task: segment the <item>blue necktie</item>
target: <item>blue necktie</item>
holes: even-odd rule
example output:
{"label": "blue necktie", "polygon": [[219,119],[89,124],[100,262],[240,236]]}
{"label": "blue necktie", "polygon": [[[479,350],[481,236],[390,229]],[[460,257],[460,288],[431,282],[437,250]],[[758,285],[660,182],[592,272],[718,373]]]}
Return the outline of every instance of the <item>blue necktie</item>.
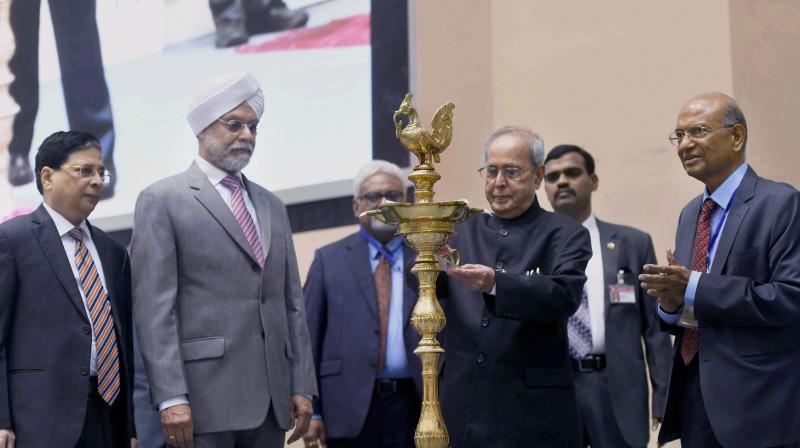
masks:
{"label": "blue necktie", "polygon": [[592,336],[590,322],[590,316],[588,304],[588,296],[584,287],[582,295],[580,306],[574,315],[569,317],[568,324],[569,352],[573,358],[578,359],[585,357],[590,351],[592,347]]}

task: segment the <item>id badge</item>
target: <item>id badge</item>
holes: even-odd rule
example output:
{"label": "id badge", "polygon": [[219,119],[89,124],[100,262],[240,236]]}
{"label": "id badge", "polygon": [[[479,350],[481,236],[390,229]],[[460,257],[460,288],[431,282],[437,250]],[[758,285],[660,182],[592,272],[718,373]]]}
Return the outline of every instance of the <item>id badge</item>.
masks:
{"label": "id badge", "polygon": [[634,285],[620,284],[614,284],[609,286],[609,295],[610,303],[617,304],[636,304],[636,297]]}

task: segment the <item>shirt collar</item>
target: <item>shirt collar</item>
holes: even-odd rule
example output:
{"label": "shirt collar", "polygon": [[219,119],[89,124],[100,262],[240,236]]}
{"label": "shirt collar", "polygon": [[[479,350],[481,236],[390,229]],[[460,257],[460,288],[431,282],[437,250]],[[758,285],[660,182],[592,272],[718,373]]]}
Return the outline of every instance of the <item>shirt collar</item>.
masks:
{"label": "shirt collar", "polygon": [[[57,229],[59,236],[62,237],[67,234],[76,227],[76,226],[71,223],[63,216],[48,205],[47,203],[43,202],[43,205],[45,209],[51,217]],[[88,227],[87,221],[85,219],[77,226],[82,230],[85,240],[91,240],[91,234]]]}
{"label": "shirt collar", "polygon": [[586,229],[591,231],[596,230],[597,230],[597,222],[596,218],[594,214],[590,214],[590,215],[586,220],[582,222],[582,224]]}
{"label": "shirt collar", "polygon": [[[399,236],[395,236],[392,240],[384,246],[390,254],[394,255],[395,252],[402,246],[403,242],[403,238]],[[378,251],[372,244],[368,244],[369,251],[370,255],[370,259],[376,259],[378,256]]]}
{"label": "shirt collar", "polygon": [[703,201],[709,197],[722,209],[726,209],[731,202],[732,197],[738,188],[748,168],[748,163],[742,163],[734,172],[730,174],[722,184],[711,194],[709,194],[707,186],[704,190]]}
{"label": "shirt collar", "polygon": [[[195,162],[203,173],[207,176],[212,185],[216,186],[226,177],[231,174],[215,166],[203,158],[198,154],[195,159]],[[241,173],[236,173],[235,175],[244,185]]]}

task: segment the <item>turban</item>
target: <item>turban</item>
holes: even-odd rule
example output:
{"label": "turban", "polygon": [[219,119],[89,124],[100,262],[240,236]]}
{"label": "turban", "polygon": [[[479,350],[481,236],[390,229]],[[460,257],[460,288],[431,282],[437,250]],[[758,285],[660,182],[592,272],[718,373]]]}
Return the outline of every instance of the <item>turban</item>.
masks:
{"label": "turban", "polygon": [[252,74],[245,72],[230,74],[214,78],[204,83],[197,91],[190,105],[187,117],[187,121],[196,135],[222,116],[233,109],[244,103],[250,106],[259,120],[264,110],[264,97],[257,80]]}

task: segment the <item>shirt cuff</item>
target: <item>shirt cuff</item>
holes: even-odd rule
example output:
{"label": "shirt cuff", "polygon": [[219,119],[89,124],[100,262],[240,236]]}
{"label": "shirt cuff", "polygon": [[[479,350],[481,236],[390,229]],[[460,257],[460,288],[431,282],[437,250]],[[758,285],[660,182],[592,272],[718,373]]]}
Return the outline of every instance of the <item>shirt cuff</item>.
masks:
{"label": "shirt cuff", "polygon": [[701,276],[701,272],[695,271],[691,271],[684,297],[684,301],[686,305],[690,306],[694,306],[696,292],[699,280]]}
{"label": "shirt cuff", "polygon": [[313,414],[311,418],[313,420],[322,420],[322,416],[318,414]]}
{"label": "shirt cuff", "polygon": [[660,319],[667,324],[674,326],[678,325],[683,308],[683,306],[674,313],[669,313],[663,310],[659,304],[657,312]]}
{"label": "shirt cuff", "polygon": [[494,296],[496,296],[496,281],[495,284],[492,289],[488,294]]}
{"label": "shirt cuff", "polygon": [[176,397],[166,400],[160,403],[158,407],[160,412],[168,408],[176,406],[182,404],[188,404],[188,399],[187,395],[181,395]]}

